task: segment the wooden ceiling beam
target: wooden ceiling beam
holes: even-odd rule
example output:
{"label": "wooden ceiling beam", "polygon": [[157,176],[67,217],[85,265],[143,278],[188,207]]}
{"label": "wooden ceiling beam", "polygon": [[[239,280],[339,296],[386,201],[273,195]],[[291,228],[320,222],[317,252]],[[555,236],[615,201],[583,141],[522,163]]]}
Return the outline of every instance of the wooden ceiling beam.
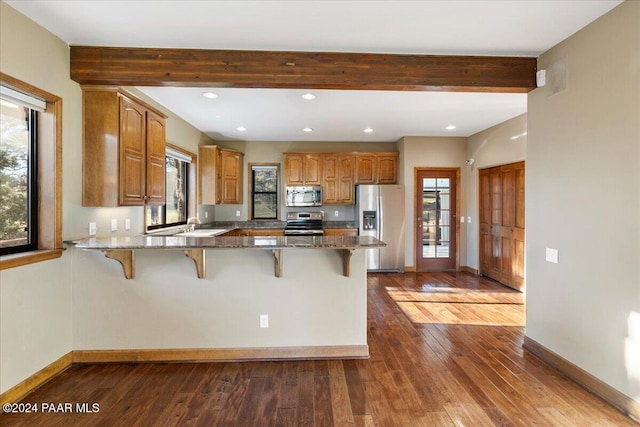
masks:
{"label": "wooden ceiling beam", "polygon": [[284,88],[362,90],[490,92],[525,93],[535,89],[536,58],[524,57],[416,55],[306,52],[217,50],[71,46],[71,78],[78,83],[96,85],[223,87],[248,88]]}

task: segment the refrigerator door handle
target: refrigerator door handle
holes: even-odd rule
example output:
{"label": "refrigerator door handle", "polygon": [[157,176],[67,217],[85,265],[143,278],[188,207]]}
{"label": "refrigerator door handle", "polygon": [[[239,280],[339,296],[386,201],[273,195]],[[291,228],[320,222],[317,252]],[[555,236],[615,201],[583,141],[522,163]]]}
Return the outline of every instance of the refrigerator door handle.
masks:
{"label": "refrigerator door handle", "polygon": [[383,240],[383,229],[382,225],[384,224],[384,211],[382,201],[382,196],[377,196],[377,208],[379,213],[378,216],[378,225],[377,223],[378,229],[378,235],[380,240]]}

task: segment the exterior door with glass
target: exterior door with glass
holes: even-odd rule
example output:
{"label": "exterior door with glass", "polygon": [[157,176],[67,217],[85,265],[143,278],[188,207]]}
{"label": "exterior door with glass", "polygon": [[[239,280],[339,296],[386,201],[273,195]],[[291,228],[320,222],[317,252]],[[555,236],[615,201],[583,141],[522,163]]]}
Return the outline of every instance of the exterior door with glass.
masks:
{"label": "exterior door with glass", "polygon": [[416,271],[443,271],[456,269],[457,249],[457,213],[456,194],[459,169],[416,169],[416,213],[417,221],[415,241],[416,245]]}

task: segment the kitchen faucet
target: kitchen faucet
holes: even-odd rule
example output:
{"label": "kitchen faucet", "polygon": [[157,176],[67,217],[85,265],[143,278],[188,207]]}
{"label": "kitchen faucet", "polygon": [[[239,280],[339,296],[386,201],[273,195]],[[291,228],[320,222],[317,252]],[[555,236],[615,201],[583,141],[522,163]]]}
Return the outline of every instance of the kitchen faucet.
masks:
{"label": "kitchen faucet", "polygon": [[[191,217],[187,219],[187,229],[186,231],[190,232],[195,230],[195,225],[200,224],[200,222],[196,215],[195,217]],[[193,224],[192,222],[193,219]]]}

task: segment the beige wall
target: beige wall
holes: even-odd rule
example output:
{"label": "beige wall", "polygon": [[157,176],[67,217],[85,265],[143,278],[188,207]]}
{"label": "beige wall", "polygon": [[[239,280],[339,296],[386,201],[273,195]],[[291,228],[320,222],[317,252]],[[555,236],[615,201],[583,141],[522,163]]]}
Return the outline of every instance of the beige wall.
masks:
{"label": "beige wall", "polygon": [[[341,254],[336,250],[302,249],[284,250],[282,254],[282,277],[274,277],[274,259],[270,250],[206,250],[206,279],[197,279],[193,262],[180,251],[137,251],[136,256],[136,278],[125,280],[119,263],[107,259],[98,251],[84,251],[72,249],[73,269],[73,344],[75,350],[103,349],[217,348],[366,345],[366,273],[363,250],[356,250],[351,260],[351,277],[343,277]],[[260,314],[269,314],[269,329],[258,328]]]}
{"label": "beige wall", "polygon": [[[398,143],[401,161],[399,174],[400,184],[405,185],[405,266],[410,267],[415,266],[415,225],[417,216],[414,205],[415,189],[415,167],[443,167],[460,168],[461,173],[459,193],[460,205],[458,209],[461,216],[466,214],[466,183],[468,174],[466,162],[467,146],[467,138],[453,137],[404,137]],[[466,224],[461,224],[458,220],[456,224],[460,227],[459,239],[460,266],[466,266]]]}
{"label": "beige wall", "polygon": [[[62,258],[12,269],[0,270],[0,392],[3,392],[72,350],[72,324],[71,285],[67,259]],[[77,156],[67,146],[67,141],[79,141],[81,129],[78,118],[80,114],[80,88],[69,79],[69,51],[66,44],[2,2],[0,6],[0,70],[5,73],[63,98],[63,162],[70,164]],[[64,176],[63,196],[67,196],[74,186],[73,178]],[[64,217],[64,225],[68,224],[68,219]],[[68,198],[64,198],[66,207]]]}
{"label": "beige wall", "polygon": [[[552,70],[559,61],[567,61],[566,89],[554,94],[558,76],[551,73],[547,77],[549,84],[530,93],[528,100],[528,139],[526,157],[527,273],[527,336],[575,364],[640,403],[640,35],[640,1],[627,1],[542,55],[538,63],[538,68]],[[559,264],[545,262],[545,248],[559,249]]]}
{"label": "beige wall", "polygon": [[479,263],[479,227],[478,223],[479,215],[479,202],[478,171],[484,168],[512,163],[525,160],[527,135],[527,118],[524,114],[468,137],[467,152],[467,159],[474,158],[474,163],[470,166],[466,166],[468,173],[467,187],[468,191],[466,196],[467,204],[467,217],[471,217],[471,222],[467,222],[467,242],[466,265],[474,269],[478,269]]}
{"label": "beige wall", "polygon": [[[5,73],[63,98],[63,239],[71,239],[87,235],[89,221],[97,222],[99,234],[109,233],[111,218],[118,219],[122,229],[125,217],[132,220],[132,233],[140,233],[143,229],[143,208],[85,208],[81,207],[82,191],[82,156],[81,87],[69,78],[69,49],[67,44],[4,3],[0,1],[0,50],[2,54],[0,70]],[[69,253],[65,252],[63,258],[0,271],[0,394],[70,351],[73,346],[72,321],[72,285]],[[211,140],[162,107],[170,115],[167,124],[167,140],[197,153],[197,144]]]}

